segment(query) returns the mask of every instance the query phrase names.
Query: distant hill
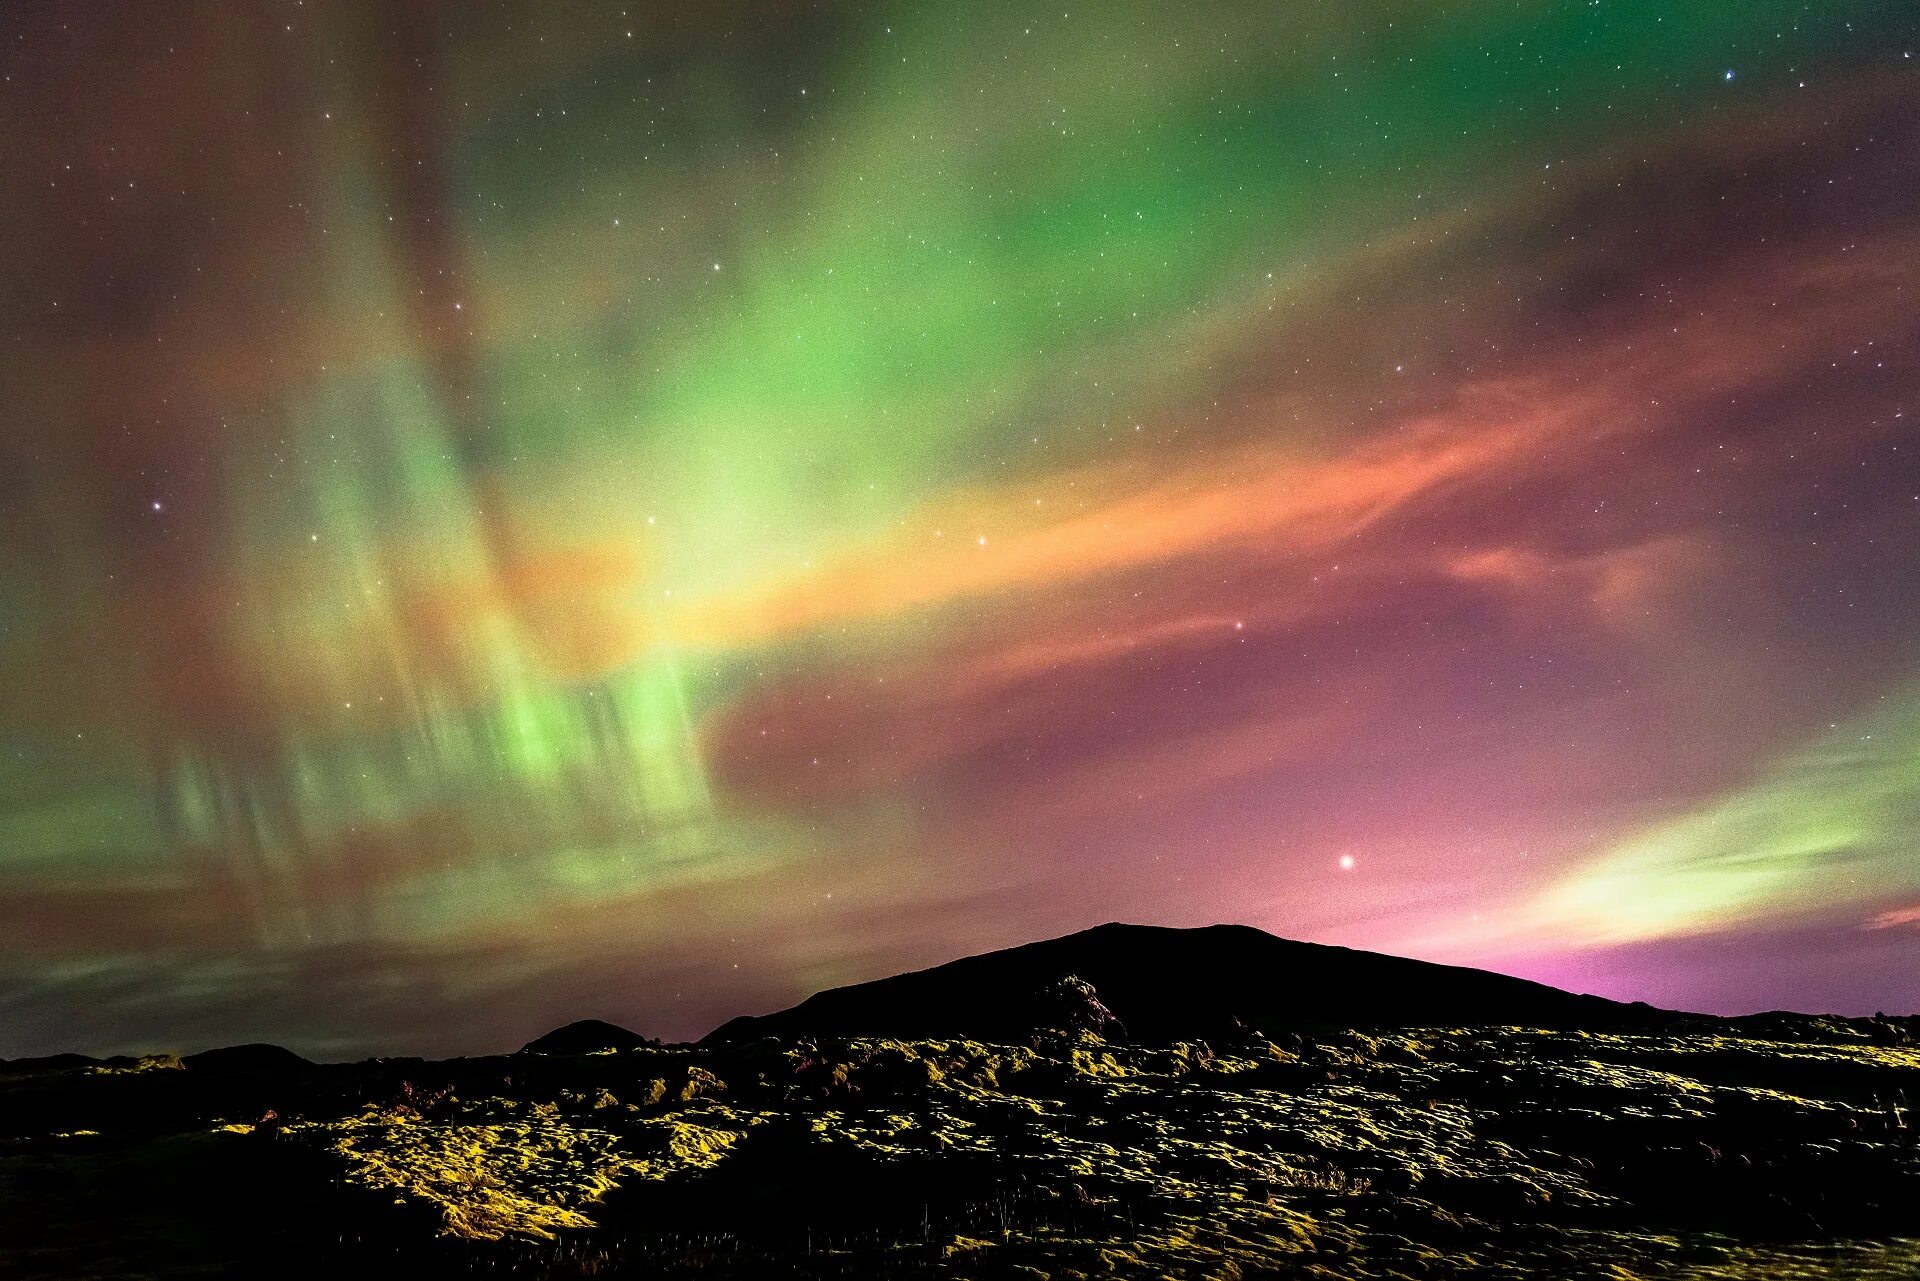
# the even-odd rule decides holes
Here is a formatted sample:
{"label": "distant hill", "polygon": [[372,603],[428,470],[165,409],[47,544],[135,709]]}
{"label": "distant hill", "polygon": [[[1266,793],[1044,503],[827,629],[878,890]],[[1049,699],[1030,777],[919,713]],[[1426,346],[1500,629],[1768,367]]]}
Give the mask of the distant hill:
{"label": "distant hill", "polygon": [[1148,1042],[1229,1035],[1242,1028],[1271,1032],[1331,1027],[1516,1026],[1607,1029],[1663,1023],[1675,1016],[1642,1004],[1625,1004],[1499,974],[1337,947],[1286,940],[1248,926],[1222,925],[1185,929],[1111,923],[1067,936],[957,960],[934,968],[819,993],[784,1011],[733,1019],[708,1035],[703,1043],[810,1036],[861,1035],[913,1039],[952,1037],[1011,1041],[1060,1025],[1062,980],[1070,975],[1092,986],[1102,1009],[1123,1024],[1127,1038]]}
{"label": "distant hill", "polygon": [[213,1049],[183,1057],[180,1062],[187,1071],[238,1077],[257,1077],[312,1068],[312,1062],[280,1046],[260,1043],[251,1043]]}
{"label": "distant hill", "polygon": [[595,1053],[659,1045],[655,1041],[620,1026],[596,1019],[584,1019],[565,1025],[522,1046],[521,1053],[564,1055]]}

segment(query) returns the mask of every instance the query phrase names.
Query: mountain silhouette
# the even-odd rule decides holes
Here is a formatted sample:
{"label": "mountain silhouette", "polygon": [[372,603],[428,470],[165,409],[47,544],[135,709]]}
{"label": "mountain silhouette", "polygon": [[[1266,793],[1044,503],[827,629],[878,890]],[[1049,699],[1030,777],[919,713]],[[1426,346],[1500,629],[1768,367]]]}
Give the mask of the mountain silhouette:
{"label": "mountain silhouette", "polygon": [[620,1026],[596,1019],[583,1019],[571,1023],[540,1036],[522,1047],[520,1053],[553,1054],[560,1055],[585,1054],[655,1045],[657,1042]]}
{"label": "mountain silhouette", "polygon": [[277,1045],[258,1042],[217,1048],[184,1056],[179,1062],[190,1072],[237,1077],[257,1077],[309,1069],[315,1065],[300,1055]]}
{"label": "mountain silhouette", "polygon": [[1326,1028],[1513,1026],[1596,1029],[1644,1026],[1676,1017],[1641,1003],[1626,1004],[1485,971],[1283,939],[1242,924],[1176,928],[1111,923],[1070,935],[961,959],[933,968],[822,992],[776,1014],[737,1017],[711,1032],[702,1043],[726,1043],[765,1037],[866,1036],[912,1039],[963,1037],[987,1041],[1019,1041],[1057,1027],[1062,980],[1088,986],[1130,1040],[1151,1042]]}

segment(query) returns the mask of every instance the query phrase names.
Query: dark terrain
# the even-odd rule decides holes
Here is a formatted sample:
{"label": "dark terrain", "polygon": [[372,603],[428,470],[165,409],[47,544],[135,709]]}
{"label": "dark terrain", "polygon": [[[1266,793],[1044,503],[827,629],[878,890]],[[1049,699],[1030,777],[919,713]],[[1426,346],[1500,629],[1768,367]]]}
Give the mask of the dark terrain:
{"label": "dark terrain", "polygon": [[1718,1020],[1608,1002],[1483,973],[1284,941],[1237,926],[1188,931],[1114,926],[821,995],[779,1015],[730,1022],[697,1046],[662,1046],[605,1023],[571,1024],[511,1055],[435,1062],[404,1058],[321,1066],[269,1045],[137,1059],[0,1062],[0,1276],[56,1278],[324,1276],[703,1277],[1230,1277],[1915,1278],[1920,1267],[1920,1019],[1773,1015]]}

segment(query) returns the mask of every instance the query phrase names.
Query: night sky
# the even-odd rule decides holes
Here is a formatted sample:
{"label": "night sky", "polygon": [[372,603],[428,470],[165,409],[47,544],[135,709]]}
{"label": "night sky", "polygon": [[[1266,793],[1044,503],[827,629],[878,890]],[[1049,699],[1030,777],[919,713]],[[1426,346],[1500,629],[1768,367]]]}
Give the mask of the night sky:
{"label": "night sky", "polygon": [[677,1038],[841,984],[1100,923],[1243,921],[1287,936],[1490,967],[1609,996],[1715,1011],[1920,1009],[1920,12],[1907,2],[1568,0],[812,4],[329,2],[9,3],[0,31],[0,1055],[277,1041],[318,1057],[501,1050],[577,1016]]}

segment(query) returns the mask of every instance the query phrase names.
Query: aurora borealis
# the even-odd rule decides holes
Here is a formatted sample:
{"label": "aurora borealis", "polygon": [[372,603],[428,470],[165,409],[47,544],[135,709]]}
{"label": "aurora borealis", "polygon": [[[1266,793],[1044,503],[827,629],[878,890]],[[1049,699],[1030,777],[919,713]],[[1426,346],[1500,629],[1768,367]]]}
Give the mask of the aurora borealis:
{"label": "aurora borealis", "polygon": [[0,13],[0,387],[0,1054],[274,1040],[317,1055],[495,1049],[588,1014],[677,1037],[838,984],[1118,918],[1168,925],[1238,920],[1288,936],[1491,967],[1609,996],[1711,1010],[1920,1008],[1920,238],[1920,15],[1903,3],[1113,3],[1094,6],[314,3],[95,5],[23,0]]}

